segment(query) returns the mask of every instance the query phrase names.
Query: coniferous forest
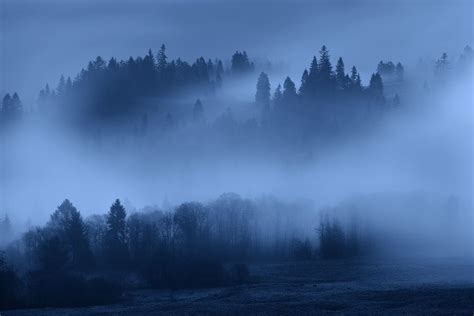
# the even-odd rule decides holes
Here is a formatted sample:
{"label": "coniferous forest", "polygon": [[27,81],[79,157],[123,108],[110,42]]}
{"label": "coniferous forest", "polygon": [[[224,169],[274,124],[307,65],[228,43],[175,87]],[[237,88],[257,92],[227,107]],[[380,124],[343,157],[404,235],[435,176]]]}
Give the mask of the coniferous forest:
{"label": "coniferous forest", "polygon": [[[215,51],[188,44],[176,50],[165,43],[126,59],[122,50],[93,58],[73,72],[66,71],[54,82],[39,82],[39,91],[18,82],[18,90],[1,87],[0,124],[0,314],[38,314],[292,314],[333,313],[352,314],[461,314],[474,311],[472,205],[472,108],[473,52],[471,46],[446,47],[446,52],[420,49],[398,57],[368,58],[350,44],[332,48],[314,38],[312,53],[292,51],[291,45],[304,37],[289,38],[287,31],[279,35],[286,48],[278,52],[287,63],[276,61],[270,48],[262,55],[260,46],[233,47],[226,56],[200,56],[202,50],[217,55],[228,45],[216,40]],[[63,73],[60,65],[50,66],[50,72]],[[7,12],[17,12],[9,2]],[[182,22],[173,22],[177,32]],[[0,63],[6,66],[9,54]]]}

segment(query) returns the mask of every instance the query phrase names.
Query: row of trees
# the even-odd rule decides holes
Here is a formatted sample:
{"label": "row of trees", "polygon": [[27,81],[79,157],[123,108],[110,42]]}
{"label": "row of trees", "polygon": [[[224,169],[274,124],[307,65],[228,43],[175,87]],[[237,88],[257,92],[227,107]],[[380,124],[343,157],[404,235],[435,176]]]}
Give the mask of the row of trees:
{"label": "row of trees", "polygon": [[293,143],[296,140],[305,142],[328,136],[335,137],[345,133],[353,134],[354,130],[367,128],[371,122],[385,112],[399,105],[400,101],[398,95],[388,102],[384,95],[384,85],[382,81],[382,77],[378,72],[373,74],[367,87],[363,87],[360,75],[354,65],[347,74],[343,59],[339,58],[334,70],[331,62],[328,49],[324,45],[319,52],[319,58],[314,56],[309,69],[305,69],[302,75],[301,82],[298,88],[291,78],[287,76],[282,87],[279,83],[271,95],[271,85],[267,74],[262,72],[258,78],[255,99],[261,110],[263,127],[268,130],[269,135],[283,135]]}
{"label": "row of trees", "polygon": [[383,80],[389,81],[402,82],[404,78],[404,68],[403,66],[399,61],[396,65],[391,61],[386,62],[380,61],[377,67],[377,73],[378,73],[385,79]]}
{"label": "row of trees", "polygon": [[319,60],[315,55],[308,70],[304,69],[299,89],[297,89],[295,84],[290,77],[286,78],[283,84],[283,88],[279,83],[273,94],[273,98],[270,97],[270,82],[266,73],[261,73],[257,83],[256,102],[264,106],[268,106],[272,103],[276,106],[283,104],[290,104],[294,107],[296,102],[317,103],[329,103],[335,101],[342,101],[361,94],[365,91],[370,96],[377,99],[379,101],[383,101],[383,88],[382,77],[379,72],[373,74],[370,80],[369,86],[366,88],[362,86],[360,75],[354,65],[349,73],[346,73],[343,59],[339,58],[334,72],[330,59],[329,51],[324,45],[319,52]]}
{"label": "row of trees", "polygon": [[8,93],[3,97],[2,102],[0,109],[0,119],[4,122],[16,121],[16,120],[20,119],[23,113],[23,105],[16,91],[12,96]]}
{"label": "row of trees", "polygon": [[139,100],[150,97],[163,97],[172,96],[187,90],[206,92],[212,92],[220,88],[225,74],[233,74],[238,75],[250,72],[254,69],[254,65],[249,59],[246,52],[234,52],[231,63],[231,70],[225,71],[223,63],[220,59],[206,60],[202,57],[198,58],[194,63],[190,64],[180,59],[169,61],[166,52],[166,48],[163,44],[156,56],[150,49],[145,57],[131,58],[125,61],[112,58],[107,62],[99,56],[88,64],[87,69],[82,69],[75,79],[61,77],[56,89],[51,89],[48,85],[40,91],[38,102],[39,108],[45,111],[59,110],[64,114],[77,114],[77,111],[84,111],[88,120],[94,117],[105,118],[112,116],[121,116],[133,111],[139,110]]}
{"label": "row of trees", "polygon": [[[97,279],[98,274],[106,275],[119,270],[123,276],[130,272],[138,273],[147,286],[162,288],[201,287],[231,284],[248,281],[249,275],[247,268],[240,263],[255,259],[311,259],[317,255],[317,248],[325,251],[320,253],[323,258],[334,258],[326,249],[339,246],[325,237],[342,231],[342,225],[332,230],[327,228],[318,248],[309,239],[315,239],[311,222],[313,215],[297,205],[286,205],[272,199],[252,200],[244,199],[234,194],[226,194],[206,205],[195,202],[184,203],[170,211],[152,210],[128,214],[119,200],[114,202],[106,215],[93,215],[85,219],[69,200],[65,200],[54,212],[45,226],[33,228],[23,234],[21,240],[12,243],[7,249],[7,258],[17,271],[26,271],[22,276],[12,275],[12,269],[0,256],[0,278],[5,271],[3,282],[23,288],[24,304],[34,306],[65,304],[79,305],[91,303],[66,299],[61,303],[55,295],[64,290],[63,297],[69,297],[67,292],[88,289],[96,293],[105,289],[123,285],[123,279]],[[94,299],[90,298],[94,303],[107,302],[117,298],[117,291],[110,291],[111,295],[102,293]],[[228,268],[224,268],[223,262],[238,263]],[[341,253],[337,250],[337,257],[357,253]]]}

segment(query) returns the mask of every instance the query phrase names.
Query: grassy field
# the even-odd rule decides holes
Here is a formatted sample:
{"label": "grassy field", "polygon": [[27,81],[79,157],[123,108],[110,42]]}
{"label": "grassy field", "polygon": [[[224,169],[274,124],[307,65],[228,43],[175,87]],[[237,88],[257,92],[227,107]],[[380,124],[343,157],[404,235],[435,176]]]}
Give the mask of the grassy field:
{"label": "grassy field", "polygon": [[113,305],[71,309],[46,309],[7,311],[2,315],[90,315],[94,314],[109,315],[131,314],[136,315],[189,314],[326,314],[378,314],[398,315],[403,314],[449,314],[470,315],[474,314],[474,263],[452,259],[410,260],[333,261],[292,262],[278,263],[257,263],[249,265],[254,281],[248,284],[233,287],[192,290],[166,291],[162,290],[136,290],[127,292],[120,303]]}

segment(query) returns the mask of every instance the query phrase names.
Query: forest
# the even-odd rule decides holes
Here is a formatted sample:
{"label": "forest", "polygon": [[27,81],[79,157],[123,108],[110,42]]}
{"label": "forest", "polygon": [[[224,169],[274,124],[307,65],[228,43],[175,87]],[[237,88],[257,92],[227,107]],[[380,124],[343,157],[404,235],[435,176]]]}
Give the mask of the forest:
{"label": "forest", "polygon": [[[167,57],[166,46],[162,45],[156,55],[151,50],[143,57],[106,61],[100,56],[92,61],[73,78],[61,76],[55,89],[47,85],[39,93],[36,106],[24,105],[16,92],[4,95],[0,111],[1,131],[4,140],[16,130],[32,124],[60,126],[94,142],[95,149],[109,150],[111,146],[113,155],[142,144],[146,155],[155,159],[154,145],[162,157],[188,146],[183,156],[197,160],[204,155],[199,149],[214,148],[206,154],[229,150],[231,155],[244,154],[264,155],[272,149],[283,160],[314,153],[326,148],[375,133],[388,118],[412,111],[409,101],[416,92],[418,100],[427,100],[472,69],[472,50],[468,45],[455,63],[444,53],[428,71],[408,73],[400,62],[379,61],[365,86],[356,67],[347,67],[341,57],[333,66],[328,48],[324,45],[302,73],[300,85],[286,75],[282,84],[270,85],[272,67],[253,61],[246,51],[236,51],[227,63],[220,59],[197,58],[193,63]],[[247,265],[252,262],[351,260],[380,254],[380,238],[376,229],[357,216],[344,216],[329,207],[317,210],[308,202],[289,203],[271,196],[247,198],[231,192],[205,202],[190,201],[164,207],[151,206],[127,210],[121,200],[110,201],[110,207],[84,217],[71,199],[63,200],[44,223],[19,229],[6,212],[0,223],[0,309],[43,307],[69,307],[107,304],[120,301],[125,291],[134,288],[176,289],[234,286],[256,282]],[[243,115],[234,114],[238,109],[219,103],[219,95],[240,80],[252,80],[256,87],[250,113]],[[451,206],[457,203],[454,197],[446,202]],[[345,205],[342,209],[349,212],[354,207]],[[166,166],[168,161],[157,161]]]}

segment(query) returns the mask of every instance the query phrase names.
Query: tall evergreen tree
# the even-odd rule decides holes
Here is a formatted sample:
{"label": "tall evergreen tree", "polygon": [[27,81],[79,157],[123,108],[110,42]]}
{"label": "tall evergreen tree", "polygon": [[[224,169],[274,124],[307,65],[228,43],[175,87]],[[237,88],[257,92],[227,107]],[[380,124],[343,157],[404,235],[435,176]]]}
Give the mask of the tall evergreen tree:
{"label": "tall evergreen tree", "polygon": [[303,96],[304,96],[307,94],[309,82],[309,74],[307,69],[305,69],[302,75],[300,88],[299,89],[299,94]]}
{"label": "tall evergreen tree", "polygon": [[280,105],[282,101],[282,95],[281,86],[279,83],[278,85],[274,92],[272,99],[273,105],[276,107],[280,106]]}
{"label": "tall evergreen tree", "polygon": [[319,75],[319,71],[318,66],[319,68],[318,61],[315,55],[313,58],[309,69],[307,82],[303,90],[306,94],[311,95],[315,95],[317,88]]}
{"label": "tall evergreen tree", "polygon": [[336,67],[336,80],[338,89],[343,90],[346,88],[346,80],[344,63],[341,57],[338,60]]}
{"label": "tall evergreen tree", "polygon": [[297,98],[297,94],[295,85],[293,81],[292,81],[290,77],[287,77],[284,82],[283,88],[283,92],[282,97],[283,101],[286,105],[290,105],[291,103],[295,102]]}
{"label": "tall evergreen tree", "polygon": [[383,97],[383,84],[382,79],[379,73],[374,73],[376,74],[372,74],[369,85],[369,90],[372,95],[373,96],[377,99],[382,99]]}
{"label": "tall evergreen tree", "polygon": [[20,118],[23,112],[23,106],[21,101],[17,93],[16,92],[11,96],[7,93],[4,97],[2,101],[1,112],[0,110],[1,115],[0,115],[3,120],[6,121],[12,121]]}
{"label": "tall evergreen tree", "polygon": [[58,96],[63,96],[65,94],[66,88],[66,81],[64,75],[61,75],[56,91]]}
{"label": "tall evergreen tree", "polygon": [[110,263],[118,265],[126,264],[128,260],[127,242],[126,225],[126,212],[119,199],[117,199],[111,207],[107,216],[106,246],[105,247],[107,251],[107,257]]}
{"label": "tall evergreen tree", "polygon": [[270,103],[270,85],[268,76],[266,73],[262,72],[259,76],[258,81],[256,87],[257,89],[255,97],[256,103],[264,107],[268,107]]}
{"label": "tall evergreen tree", "polygon": [[7,93],[3,98],[2,102],[2,106],[1,110],[2,118],[7,118],[11,110],[11,104],[12,102],[11,97],[9,93]]}
{"label": "tall evergreen tree", "polygon": [[89,266],[92,261],[92,254],[90,248],[86,230],[82,217],[80,214],[70,201],[66,198],[63,202],[52,215],[48,224],[51,229],[55,232],[64,246],[68,251],[71,262],[74,266],[83,268]]}
{"label": "tall evergreen tree", "polygon": [[323,45],[320,51],[320,55],[318,67],[318,77],[319,79],[318,86],[320,86],[323,94],[327,95],[330,94],[335,86],[334,83],[334,76],[330,59],[329,51],[327,49],[325,45]]}
{"label": "tall evergreen tree", "polygon": [[363,88],[362,87],[360,76],[355,66],[353,66],[351,70],[351,74],[350,78],[352,90],[355,92],[359,91]]}
{"label": "tall evergreen tree", "polygon": [[156,63],[157,61],[157,68],[159,72],[163,72],[165,70],[167,63],[167,58],[168,58],[166,54],[166,46],[163,44],[162,44],[158,53],[157,56]]}
{"label": "tall evergreen tree", "polygon": [[211,59],[208,59],[207,66],[207,70],[210,77],[215,77],[215,68],[214,64]]}

